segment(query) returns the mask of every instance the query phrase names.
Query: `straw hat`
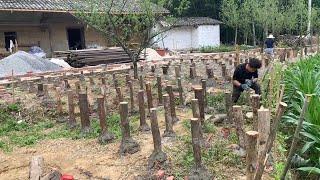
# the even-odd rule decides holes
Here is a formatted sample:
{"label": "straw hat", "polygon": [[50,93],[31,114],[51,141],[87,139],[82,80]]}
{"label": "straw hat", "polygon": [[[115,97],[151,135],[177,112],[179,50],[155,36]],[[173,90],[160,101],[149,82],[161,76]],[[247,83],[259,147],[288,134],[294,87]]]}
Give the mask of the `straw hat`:
{"label": "straw hat", "polygon": [[275,37],[271,34],[266,38],[274,39]]}

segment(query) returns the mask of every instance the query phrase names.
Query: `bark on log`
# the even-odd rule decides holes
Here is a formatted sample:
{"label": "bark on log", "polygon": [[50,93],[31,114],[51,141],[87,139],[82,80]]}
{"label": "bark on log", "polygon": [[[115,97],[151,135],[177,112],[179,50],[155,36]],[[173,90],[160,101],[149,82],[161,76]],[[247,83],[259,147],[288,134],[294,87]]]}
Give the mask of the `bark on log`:
{"label": "bark on log", "polygon": [[73,90],[69,90],[67,91],[68,97],[68,102],[69,118],[68,124],[69,128],[71,128],[72,129],[76,127],[76,123],[75,110],[74,99],[74,95]]}
{"label": "bark on log", "polygon": [[259,133],[256,131],[249,131],[247,132],[246,133],[246,140],[247,144],[246,151],[246,179],[249,180],[253,180],[256,167],[257,153],[256,144],[257,146],[257,140]]}
{"label": "bark on log", "polygon": [[175,123],[175,122],[179,121],[179,120],[176,115],[175,104],[175,99],[173,91],[173,89],[172,85],[167,85],[167,89],[170,99],[170,109],[172,121]]}
{"label": "bark on log", "polygon": [[163,67],[162,65],[163,75],[168,75],[168,71],[169,67],[168,65],[164,65]]}
{"label": "bark on log", "polygon": [[121,89],[121,87],[117,87],[116,90],[119,103],[123,101],[124,100],[123,95]]}
{"label": "bark on log", "polygon": [[149,131],[150,131],[150,128],[146,122],[145,107],[144,96],[144,92],[143,90],[139,90],[138,95],[139,110],[140,120],[140,125],[139,130],[144,132]]}
{"label": "bark on log", "polygon": [[207,64],[206,68],[206,72],[207,76],[208,79],[213,78],[214,78],[214,75],[212,67],[211,69]]}
{"label": "bark on log", "polygon": [[42,156],[33,156],[31,160],[29,166],[29,180],[40,180],[41,176],[42,176],[43,170],[44,160]]}
{"label": "bark on log", "polygon": [[226,107],[227,115],[229,123],[232,123],[233,119],[232,114],[232,106],[233,104],[232,99],[232,95],[230,91],[226,91],[225,94],[225,99]]}
{"label": "bark on log", "polygon": [[227,65],[223,64],[221,66],[222,77],[225,78],[226,78],[227,74],[226,70],[226,66]]}
{"label": "bark on log", "polygon": [[257,111],[258,115],[258,130],[259,134],[258,141],[258,156],[259,158],[262,154],[265,148],[267,140],[270,134],[270,127],[271,115],[269,109],[260,109]]}
{"label": "bark on log", "polygon": [[204,111],[207,112],[207,81],[204,79],[202,79],[201,82],[203,91],[204,105]]}
{"label": "bark on log", "polygon": [[57,109],[56,109],[59,116],[62,116],[63,112],[63,110],[61,98],[61,89],[60,87],[56,87],[56,95]]}
{"label": "bark on log", "polygon": [[201,168],[202,164],[201,157],[201,133],[200,135],[201,124],[198,118],[191,118],[191,127],[192,139],[193,153],[195,162],[195,166],[197,170],[198,169]]}
{"label": "bark on log", "polygon": [[191,102],[193,117],[194,118],[198,118],[199,119],[200,118],[199,107],[198,99],[192,99]]}
{"label": "bark on log", "polygon": [[128,84],[128,82],[132,80],[131,79],[130,74],[126,74],[125,76],[127,86]]}
{"label": "bark on log", "polygon": [[260,107],[260,95],[254,94],[255,95],[251,95],[251,102],[253,113],[253,129],[254,131],[258,131],[258,110]]}
{"label": "bark on log", "polygon": [[134,95],[133,85],[132,81],[128,81],[127,83],[129,87],[130,99],[130,112],[133,113],[135,112]]}
{"label": "bark on log", "polygon": [[179,78],[177,79],[178,83],[179,95],[180,102],[180,106],[184,106],[184,101],[183,90],[181,78]]}
{"label": "bark on log", "polygon": [[180,69],[179,66],[175,66],[175,74],[176,78],[180,78],[181,77],[180,73]]}
{"label": "bark on log", "polygon": [[78,81],[75,82],[76,93],[78,96],[81,90],[80,82]]}
{"label": "bark on log", "polygon": [[139,81],[140,89],[143,90],[144,90],[144,82],[143,75],[140,75],[139,77]]}
{"label": "bark on log", "polygon": [[204,123],[205,116],[204,105],[204,96],[203,89],[200,87],[195,87],[194,89],[195,95],[195,99],[198,99],[199,105],[200,120],[203,125]]}
{"label": "bark on log", "polygon": [[158,105],[162,105],[163,103],[162,89],[162,85],[161,76],[157,76],[157,82],[158,96]]}
{"label": "bark on log", "polygon": [[119,85],[115,72],[114,74],[113,72],[112,76],[114,84],[115,89],[117,89],[117,88]]}
{"label": "bark on log", "polygon": [[163,101],[165,113],[165,120],[166,128],[164,132],[163,137],[175,137],[175,132],[173,130],[173,123],[172,118],[170,112],[170,99],[168,94],[164,94],[166,95],[163,95]]}
{"label": "bark on log", "polygon": [[81,125],[81,129],[83,133],[89,133],[90,131],[90,127],[89,110],[89,106],[87,94],[84,92],[80,92],[79,95],[79,103],[80,113]]}
{"label": "bark on log", "polygon": [[149,82],[146,83],[146,89],[147,99],[148,109],[150,113],[150,109],[153,108],[153,101],[152,96],[151,83]]}
{"label": "bark on log", "polygon": [[114,135],[108,131],[106,120],[105,102],[105,97],[103,96],[98,96],[97,99],[98,107],[99,123],[100,121],[101,132],[99,137],[98,140],[100,144],[105,144],[112,141],[114,139]]}
{"label": "bark on log", "polygon": [[273,145],[274,139],[275,141],[276,134],[280,120],[282,117],[284,113],[287,106],[287,104],[283,102],[281,102],[275,118],[270,131],[270,135],[268,138],[265,149],[264,150],[258,158],[258,166],[257,170],[255,174],[254,180],[261,180],[262,175],[264,171],[266,158],[265,160],[266,154],[270,152]]}
{"label": "bark on log", "polygon": [[244,128],[243,130],[244,125],[243,118],[242,107],[240,106],[233,106],[233,116],[236,127],[236,133],[238,137],[239,142],[239,146],[243,148],[244,149],[246,148],[245,137]]}
{"label": "bark on log", "polygon": [[196,74],[195,67],[191,66],[190,69],[190,77],[189,75],[190,79],[195,79],[196,78]]}

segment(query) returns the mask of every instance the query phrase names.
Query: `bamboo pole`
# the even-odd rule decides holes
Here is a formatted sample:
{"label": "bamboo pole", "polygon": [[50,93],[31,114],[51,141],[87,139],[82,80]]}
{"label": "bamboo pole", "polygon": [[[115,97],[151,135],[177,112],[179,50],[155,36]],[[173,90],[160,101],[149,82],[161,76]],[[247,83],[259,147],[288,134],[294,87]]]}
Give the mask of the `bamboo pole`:
{"label": "bamboo pole", "polygon": [[285,167],[283,171],[280,179],[283,180],[285,180],[286,175],[288,170],[289,170],[290,166],[291,166],[292,158],[296,150],[299,139],[299,134],[302,128],[302,126],[305,116],[305,114],[308,108],[308,106],[310,102],[312,95],[308,94],[307,94],[305,98],[301,113],[299,119],[298,124],[296,128],[292,142]]}

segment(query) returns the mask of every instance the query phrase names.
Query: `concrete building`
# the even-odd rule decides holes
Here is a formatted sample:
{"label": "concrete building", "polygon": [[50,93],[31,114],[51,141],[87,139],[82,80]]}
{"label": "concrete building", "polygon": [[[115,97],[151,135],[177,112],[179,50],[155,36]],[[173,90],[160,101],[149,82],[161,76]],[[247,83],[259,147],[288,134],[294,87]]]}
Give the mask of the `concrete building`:
{"label": "concrete building", "polygon": [[[84,4],[86,0],[13,0],[0,0],[0,53],[8,51],[11,39],[13,42],[17,41],[19,50],[27,50],[33,46],[40,46],[47,54],[47,56],[51,56],[54,51],[63,51],[71,49],[82,49],[94,46],[106,46],[110,45],[101,33],[79,21],[73,14],[76,12],[80,5]],[[129,0],[133,2],[128,2],[128,6],[121,10],[130,13],[134,13],[140,10],[139,7],[135,0]]]}
{"label": "concrete building", "polygon": [[167,28],[169,25],[173,28],[156,38],[163,40],[158,41],[157,46],[161,48],[167,48],[173,50],[187,50],[200,48],[206,46],[220,46],[220,26],[221,22],[217,20],[206,17],[187,17],[183,18],[179,18],[174,21],[173,24],[168,23],[164,21],[160,21],[156,28],[157,30]]}

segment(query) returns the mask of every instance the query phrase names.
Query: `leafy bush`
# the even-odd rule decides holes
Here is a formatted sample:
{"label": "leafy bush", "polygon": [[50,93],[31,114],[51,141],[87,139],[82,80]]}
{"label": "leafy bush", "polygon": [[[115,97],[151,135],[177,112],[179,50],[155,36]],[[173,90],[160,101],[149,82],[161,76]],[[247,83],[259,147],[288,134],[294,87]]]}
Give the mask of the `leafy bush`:
{"label": "leafy bush", "polygon": [[[203,53],[213,53],[224,52],[228,52],[235,51],[235,47],[233,46],[221,45],[219,46],[204,46],[200,48],[200,52]],[[252,49],[252,47],[244,45],[241,45],[240,48],[240,50],[245,50]]]}
{"label": "leafy bush", "polygon": [[311,174],[312,173],[319,173],[320,163],[319,157],[320,151],[320,85],[320,56],[316,56],[314,57],[299,61],[299,62],[290,66],[285,72],[285,76],[284,80],[286,88],[285,91],[285,101],[287,102],[289,111],[285,117],[286,122],[296,125],[298,120],[302,109],[305,94],[311,94],[315,95],[312,98],[305,116],[305,120],[301,134],[304,140],[304,144],[301,150],[301,156],[309,159],[310,167],[299,168],[299,170],[305,171],[309,170]]}

